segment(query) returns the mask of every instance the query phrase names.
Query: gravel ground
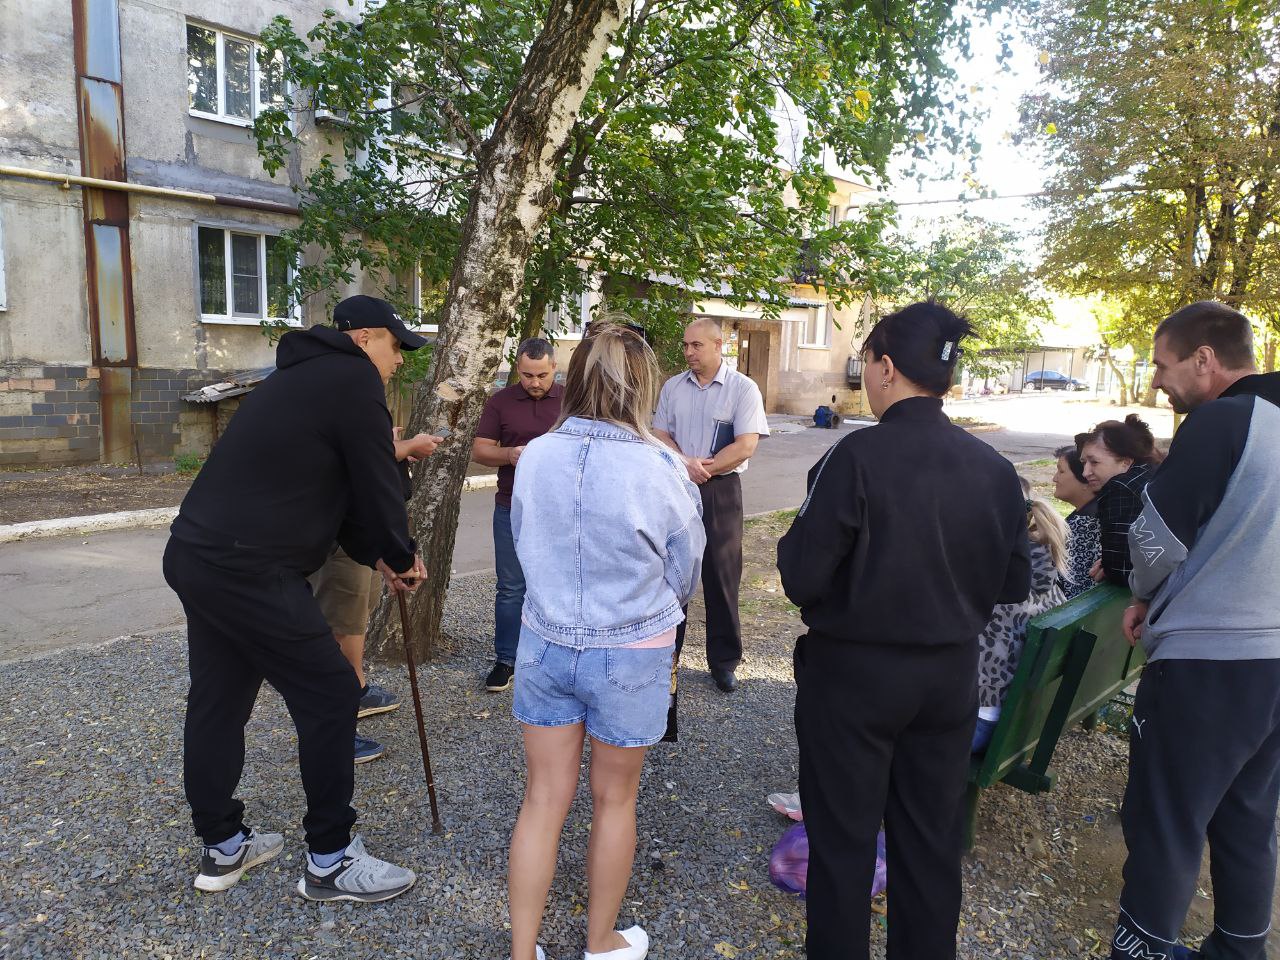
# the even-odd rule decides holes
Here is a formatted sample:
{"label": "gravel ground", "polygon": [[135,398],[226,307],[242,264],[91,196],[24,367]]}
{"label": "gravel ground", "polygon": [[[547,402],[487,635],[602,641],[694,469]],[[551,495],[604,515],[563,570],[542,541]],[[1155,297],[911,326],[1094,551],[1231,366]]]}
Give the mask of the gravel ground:
{"label": "gravel ground", "polygon": [[[126,639],[102,648],[0,666],[0,823],[0,955],[31,957],[329,957],[506,958],[505,855],[522,789],[522,755],[508,695],[490,696],[477,688],[490,656],[492,580],[474,576],[454,583],[445,624],[455,649],[419,671],[446,834],[431,836],[411,706],[361,723],[388,746],[388,757],[357,769],[358,827],[374,852],[412,866],[421,878],[411,893],[389,904],[320,906],[303,901],[294,891],[304,852],[299,825],[303,810],[294,732],[277,694],[265,687],[248,732],[248,757],[241,791],[251,824],[287,834],[287,853],[222,894],[198,894],[190,885],[198,855],[179,781],[186,652],[181,633]],[[802,957],[803,903],[772,888],[767,877],[768,851],[789,823],[764,805],[765,793],[795,784],[790,648],[797,621],[764,558],[784,520],[755,523],[743,607],[749,657],[737,695],[719,695],[693,652],[682,670],[681,743],[653,749],[641,784],[638,863],[621,918],[649,929],[655,959]],[[1076,958],[1094,954],[1110,934],[1122,852],[1113,818],[1123,784],[1125,742],[1112,734],[1075,732],[1058,749],[1059,789],[1039,798],[998,787],[987,793],[977,849],[968,861],[960,956],[967,958]],[[583,788],[568,819],[543,939],[552,960],[581,956],[585,925],[585,846],[591,810]],[[402,672],[383,664],[371,676],[407,694]],[[883,916],[872,921],[873,955],[883,955]]]}

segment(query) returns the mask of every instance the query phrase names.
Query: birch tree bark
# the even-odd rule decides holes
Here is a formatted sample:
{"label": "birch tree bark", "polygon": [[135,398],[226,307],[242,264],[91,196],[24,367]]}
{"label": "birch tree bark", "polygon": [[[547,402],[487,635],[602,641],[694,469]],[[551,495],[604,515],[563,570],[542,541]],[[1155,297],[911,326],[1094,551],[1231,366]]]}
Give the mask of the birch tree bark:
{"label": "birch tree bark", "polygon": [[[461,490],[472,439],[490,385],[498,371],[504,339],[521,303],[524,274],[534,239],[555,202],[554,181],[568,147],[570,133],[588,90],[630,0],[567,0],[550,5],[546,25],[531,47],[519,81],[489,140],[479,150],[477,174],[444,307],[432,375],[417,388],[407,434],[447,427],[453,433],[433,455],[416,466],[415,492],[409,503],[410,524],[426,563],[429,578],[409,599],[414,656],[425,656],[437,645],[458,521]],[[400,648],[398,617],[391,617],[392,605],[385,595],[370,623],[368,650],[374,655],[396,656]]]}

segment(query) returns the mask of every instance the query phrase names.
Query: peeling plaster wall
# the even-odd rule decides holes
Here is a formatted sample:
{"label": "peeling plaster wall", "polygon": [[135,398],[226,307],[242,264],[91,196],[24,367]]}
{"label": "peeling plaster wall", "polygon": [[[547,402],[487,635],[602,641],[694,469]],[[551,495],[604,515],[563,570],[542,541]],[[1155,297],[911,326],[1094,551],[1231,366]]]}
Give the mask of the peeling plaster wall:
{"label": "peeling plaster wall", "polygon": [[[62,190],[55,185],[0,177],[0,255],[4,255],[8,310],[0,311],[0,362],[29,359],[52,363],[86,364],[90,355],[85,284],[83,217],[78,189]],[[75,92],[71,3],[0,3],[0,144],[0,163],[58,173],[78,173],[80,168]]]}

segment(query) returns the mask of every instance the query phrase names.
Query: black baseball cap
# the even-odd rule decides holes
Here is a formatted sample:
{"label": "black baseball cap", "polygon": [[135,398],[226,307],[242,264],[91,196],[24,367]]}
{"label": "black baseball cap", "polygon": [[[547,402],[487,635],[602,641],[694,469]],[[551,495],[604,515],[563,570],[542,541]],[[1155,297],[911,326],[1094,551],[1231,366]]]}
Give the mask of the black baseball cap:
{"label": "black baseball cap", "polygon": [[391,304],[384,300],[366,295],[358,295],[344,299],[335,306],[333,313],[333,321],[336,328],[341,331],[371,328],[386,328],[396,336],[404,350],[415,350],[427,344],[428,340],[422,336],[409,330]]}

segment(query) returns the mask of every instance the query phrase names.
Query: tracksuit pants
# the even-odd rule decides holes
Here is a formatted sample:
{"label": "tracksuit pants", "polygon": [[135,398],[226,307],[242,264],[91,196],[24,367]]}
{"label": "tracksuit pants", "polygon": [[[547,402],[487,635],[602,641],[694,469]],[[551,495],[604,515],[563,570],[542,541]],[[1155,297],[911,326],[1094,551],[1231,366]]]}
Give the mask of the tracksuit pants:
{"label": "tracksuit pants", "polygon": [[844,643],[812,632],[797,641],[794,658],[797,693],[795,721],[799,750],[799,788],[810,852],[806,893],[808,920],[807,953],[810,960],[869,960],[870,889],[875,865],[877,835],[883,820],[889,878],[887,957],[891,960],[954,960],[962,891],[963,802],[977,710],[977,645],[922,647]]}
{"label": "tracksuit pants", "polygon": [[1130,734],[1130,770],[1120,818],[1128,850],[1118,923],[1112,945],[1111,960],[1159,960],[1170,955],[1196,891],[1206,837],[1209,845],[1215,928],[1200,949],[1201,956],[1215,960],[1260,960],[1265,957],[1277,863],[1276,819],[1280,788],[1280,660],[1231,661],[1155,660],[1145,668],[1138,690]]}
{"label": "tracksuit pants", "polygon": [[[701,574],[706,614],[706,640],[708,665],[714,670],[735,670],[742,660],[743,652],[739,614],[739,595],[743,564],[742,544],[743,534],[743,513],[741,479],[738,473],[716,476],[700,486],[706,542]],[[677,649],[682,651],[687,621],[682,621],[677,630]]]}
{"label": "tracksuit pants", "polygon": [[245,758],[244,729],[264,679],[283,697],[297,730],[299,764],[308,807],[303,823],[310,851],[332,853],[348,845],[356,814],[351,805],[354,784],[353,747],[360,686],[301,573],[285,570],[232,547],[197,547],[171,537],[165,552],[163,567],[166,580],[180,598],[187,616],[190,682],[184,737],[184,779],[195,829],[206,845],[220,843],[244,829],[244,804],[235,797]]}

